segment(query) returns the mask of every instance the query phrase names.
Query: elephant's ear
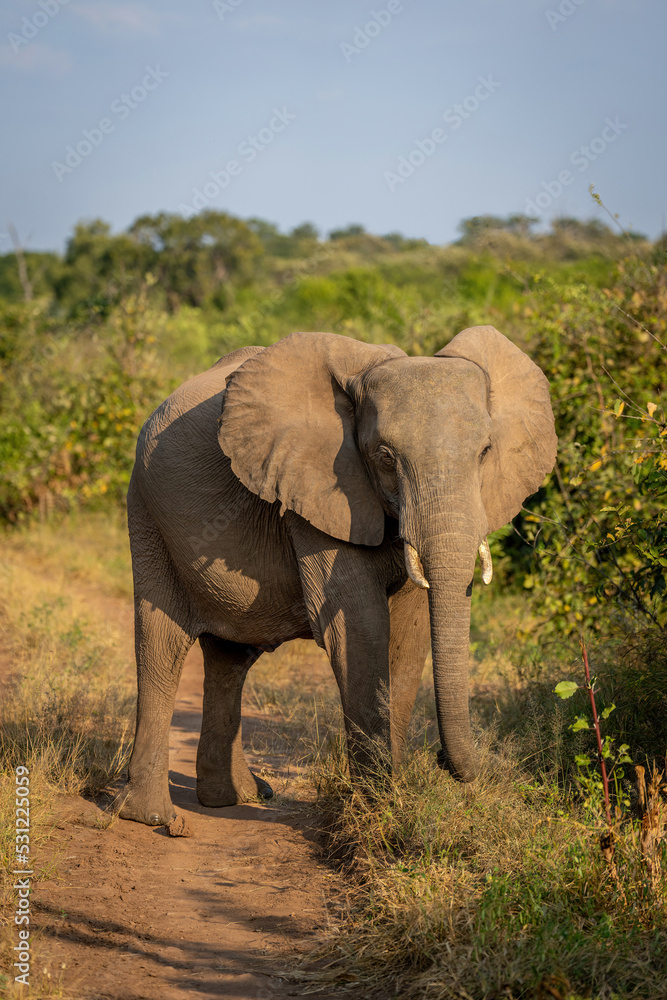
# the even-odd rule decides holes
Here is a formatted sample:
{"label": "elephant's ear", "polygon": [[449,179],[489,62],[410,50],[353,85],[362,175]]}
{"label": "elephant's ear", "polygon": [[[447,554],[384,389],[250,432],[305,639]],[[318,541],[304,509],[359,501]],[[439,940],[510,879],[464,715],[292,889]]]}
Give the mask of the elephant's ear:
{"label": "elephant's ear", "polygon": [[365,344],[347,337],[325,333],[294,333],[245,361],[231,377],[224,396],[219,435],[220,447],[230,459],[235,476],[250,490],[269,502],[281,502],[281,513],[290,508],[319,529],[336,538],[358,544],[378,545],[384,537],[384,511],[373,489],[356,444],[353,396],[356,377],[390,358],[405,355],[398,347]]}
{"label": "elephant's ear", "polygon": [[492,447],[485,460],[482,482],[482,497],[489,524],[489,531],[497,530],[517,515],[524,500],[539,488],[546,474],[551,471],[555,463],[557,442],[547,380],[540,368],[509,340],[492,326],[476,326],[463,331],[435,356],[464,358],[477,364],[487,374],[489,382],[489,409],[492,420]]}

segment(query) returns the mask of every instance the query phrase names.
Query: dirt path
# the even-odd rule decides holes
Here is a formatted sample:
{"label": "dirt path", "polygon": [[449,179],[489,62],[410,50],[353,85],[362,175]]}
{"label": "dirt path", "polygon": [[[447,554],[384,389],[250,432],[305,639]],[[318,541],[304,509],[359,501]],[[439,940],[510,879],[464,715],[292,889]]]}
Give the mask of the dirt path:
{"label": "dirt path", "polygon": [[[319,931],[328,924],[327,883],[333,878],[319,862],[311,815],[306,807],[248,805],[216,810],[200,807],[195,796],[195,759],[200,725],[203,670],[199,646],[188,655],[179,689],[170,740],[172,795],[175,806],[194,830],[191,838],[169,838],[164,828],[154,829],[122,820],[105,829],[99,827],[103,815],[96,805],[74,796],[62,801],[54,845],[61,858],[56,878],[35,885],[33,906],[39,935],[35,948],[37,970],[62,983],[63,995],[77,1000],[182,998],[193,995],[254,1000],[303,994],[303,988],[280,976],[299,953],[310,949]],[[244,739],[248,727],[263,725],[261,717],[244,718]]]}

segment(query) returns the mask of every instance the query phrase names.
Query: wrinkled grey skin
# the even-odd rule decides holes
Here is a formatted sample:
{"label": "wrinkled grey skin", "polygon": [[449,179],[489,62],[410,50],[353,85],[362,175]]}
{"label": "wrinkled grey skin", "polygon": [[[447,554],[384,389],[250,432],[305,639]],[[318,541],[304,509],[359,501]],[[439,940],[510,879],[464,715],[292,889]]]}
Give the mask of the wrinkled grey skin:
{"label": "wrinkled grey skin", "polygon": [[[373,764],[373,740],[384,739],[395,760],[400,755],[423,666],[431,644],[442,763],[458,780],[472,780],[477,768],[468,712],[468,660],[471,586],[477,549],[488,534],[512,518],[554,465],[556,444],[547,380],[526,356],[491,326],[465,330],[434,358],[410,358],[396,347],[369,345],[331,334],[295,334],[266,349],[244,348],[225,357],[209,370],[185,383],[149,418],[140,435],[128,503],[135,592],[138,681],[137,729],[127,785],[117,800],[121,816],[154,825],[170,821],[174,814],[168,787],[168,732],[182,664],[190,645],[199,637],[205,664],[203,721],[197,760],[197,795],[205,806],[224,806],[271,795],[271,789],[248,769],[241,746],[241,695],[246,672],[262,651],[297,637],[313,638],[328,653],[341,694],[352,772],[361,773]],[[423,579],[429,589],[414,585],[406,570],[404,540]]]}

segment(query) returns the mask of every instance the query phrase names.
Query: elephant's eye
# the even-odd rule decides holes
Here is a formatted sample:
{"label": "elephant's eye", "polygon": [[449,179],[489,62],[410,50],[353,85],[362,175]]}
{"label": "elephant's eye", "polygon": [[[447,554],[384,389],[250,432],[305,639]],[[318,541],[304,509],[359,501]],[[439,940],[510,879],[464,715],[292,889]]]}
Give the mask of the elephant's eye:
{"label": "elephant's eye", "polygon": [[375,453],[373,457],[376,464],[385,471],[393,470],[395,466],[395,458],[389,449],[385,447],[380,447]]}
{"label": "elephant's eye", "polygon": [[482,461],[491,449],[491,445],[490,443],[485,446],[480,454],[480,462]]}

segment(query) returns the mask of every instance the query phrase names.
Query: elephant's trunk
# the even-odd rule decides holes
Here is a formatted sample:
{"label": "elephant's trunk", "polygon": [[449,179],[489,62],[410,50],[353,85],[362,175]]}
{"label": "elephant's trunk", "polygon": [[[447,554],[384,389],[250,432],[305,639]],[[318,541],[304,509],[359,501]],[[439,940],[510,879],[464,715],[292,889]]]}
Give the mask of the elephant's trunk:
{"label": "elephant's trunk", "polygon": [[485,540],[480,546],[480,538],[487,526],[480,501],[470,500],[469,490],[452,491],[449,497],[428,505],[429,510],[420,515],[415,508],[406,512],[404,537],[412,537],[417,545],[406,544],[406,563],[414,569],[418,567],[423,583],[410,574],[417,584],[428,587],[434,684],[438,725],[442,747],[438,762],[460,781],[472,781],[478,773],[477,754],[473,744],[470,726],[468,690],[470,617],[472,583],[476,553],[479,546],[484,576],[489,576],[490,556]]}
{"label": "elephant's trunk", "polygon": [[477,756],[472,739],[469,714],[468,675],[470,616],[470,584],[474,559],[455,559],[450,556],[444,565],[430,568],[428,572],[432,582],[429,591],[429,601],[434,685],[438,725],[442,747],[440,762],[456,778],[463,781],[473,780],[478,772]]}

